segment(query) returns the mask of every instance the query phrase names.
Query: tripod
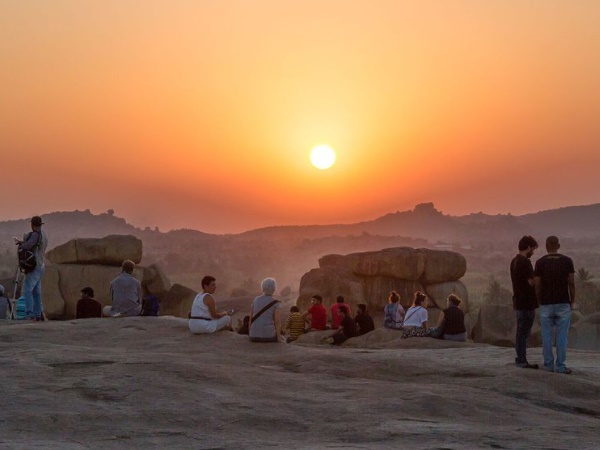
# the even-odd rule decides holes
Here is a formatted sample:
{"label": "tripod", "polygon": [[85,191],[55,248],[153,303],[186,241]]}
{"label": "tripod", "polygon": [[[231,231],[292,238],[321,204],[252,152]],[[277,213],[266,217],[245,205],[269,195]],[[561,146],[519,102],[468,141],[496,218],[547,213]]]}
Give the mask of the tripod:
{"label": "tripod", "polygon": [[14,280],[13,281],[14,288],[12,297],[9,301],[9,312],[11,320],[15,320],[17,313],[17,299],[18,299],[17,295],[19,292],[19,285],[21,282],[22,270],[18,267],[17,267]]}

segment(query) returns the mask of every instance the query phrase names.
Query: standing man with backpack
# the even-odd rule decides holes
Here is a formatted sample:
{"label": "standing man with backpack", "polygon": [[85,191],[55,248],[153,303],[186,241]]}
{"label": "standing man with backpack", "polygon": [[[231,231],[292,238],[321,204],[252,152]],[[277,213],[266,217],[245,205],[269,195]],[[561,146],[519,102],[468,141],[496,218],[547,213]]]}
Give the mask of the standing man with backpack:
{"label": "standing man with backpack", "polygon": [[48,241],[46,233],[42,229],[43,222],[41,216],[35,216],[31,218],[31,225],[32,231],[24,235],[23,240],[15,238],[15,242],[19,247],[19,252],[30,252],[34,255],[30,260],[29,268],[25,270],[25,277],[22,286],[22,295],[25,299],[26,311],[26,319],[39,321],[43,320],[42,311],[41,283],[45,273],[45,268],[44,255],[47,247]]}

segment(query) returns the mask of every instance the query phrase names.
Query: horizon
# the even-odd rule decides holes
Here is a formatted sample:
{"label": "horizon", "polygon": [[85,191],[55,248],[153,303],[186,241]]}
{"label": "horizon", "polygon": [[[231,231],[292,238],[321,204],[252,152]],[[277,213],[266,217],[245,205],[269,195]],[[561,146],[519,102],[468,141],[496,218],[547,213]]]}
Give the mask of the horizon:
{"label": "horizon", "polygon": [[[149,228],[153,230],[157,227],[159,232],[163,233],[167,233],[171,231],[188,230],[198,231],[203,233],[217,235],[240,234],[266,228],[287,227],[336,226],[353,225],[360,222],[368,222],[373,221],[390,214],[414,212],[415,208],[420,205],[414,205],[412,209],[392,211],[356,222],[318,223],[275,224],[269,224],[253,228],[230,232],[215,232],[197,228],[184,227],[178,228],[164,229],[158,225],[148,224],[137,224],[131,221],[128,217],[118,214],[118,211],[113,210],[112,216],[122,219],[129,225],[142,230]],[[586,207],[600,205],[600,202],[596,203],[577,205],[565,205],[553,208],[536,211],[530,211],[519,214],[514,214],[511,212],[491,214],[483,211],[472,212],[465,214],[453,214],[440,210],[434,202],[423,202],[426,204],[433,204],[435,210],[446,216],[455,217],[463,217],[475,214],[484,214],[491,217],[500,215],[501,216],[511,215],[516,217],[567,208]],[[78,209],[68,210],[54,211],[32,214],[31,216],[6,219],[0,216],[0,222],[20,220],[27,221],[34,215],[40,215],[43,220],[46,215],[54,214],[82,212],[89,211],[93,216],[97,216],[108,213],[112,209],[96,212],[88,208],[82,210]]]}
{"label": "horizon", "polygon": [[[162,230],[189,228],[215,234],[238,233],[268,226],[343,224],[365,221],[434,200],[437,209],[455,217],[477,212],[519,215],[573,205],[599,204],[600,131],[595,122],[600,113],[600,26],[600,1],[584,0],[567,4],[558,0],[535,4],[466,0],[454,2],[380,0],[375,6],[365,0],[308,0],[299,3],[274,0],[203,2],[108,0],[99,4],[67,0],[35,3],[7,0],[0,4],[0,42],[5,42],[0,80],[0,152],[4,169],[0,220],[15,220],[49,211],[79,210],[106,211],[110,209],[136,227],[157,226]],[[335,151],[335,163],[323,171],[308,158],[312,148],[328,145]]]}

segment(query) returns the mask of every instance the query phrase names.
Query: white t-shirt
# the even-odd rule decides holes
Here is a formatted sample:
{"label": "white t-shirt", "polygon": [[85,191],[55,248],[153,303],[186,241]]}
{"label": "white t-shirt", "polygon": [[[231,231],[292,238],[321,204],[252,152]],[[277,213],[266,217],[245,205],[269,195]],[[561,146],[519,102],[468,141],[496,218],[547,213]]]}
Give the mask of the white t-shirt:
{"label": "white t-shirt", "polygon": [[425,307],[419,306],[413,306],[408,309],[406,313],[404,321],[403,326],[408,326],[421,327],[422,323],[428,321],[428,313]]}

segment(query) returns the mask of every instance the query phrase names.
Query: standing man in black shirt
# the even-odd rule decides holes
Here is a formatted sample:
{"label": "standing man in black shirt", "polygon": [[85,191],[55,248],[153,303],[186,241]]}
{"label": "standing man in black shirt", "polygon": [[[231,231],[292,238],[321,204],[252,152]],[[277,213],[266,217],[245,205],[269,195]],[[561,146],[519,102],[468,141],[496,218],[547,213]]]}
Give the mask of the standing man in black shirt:
{"label": "standing man in black shirt", "polygon": [[527,343],[535,318],[535,310],[538,306],[534,284],[534,275],[533,266],[530,259],[538,245],[537,241],[531,236],[527,235],[522,237],[518,244],[519,253],[513,259],[510,265],[510,269],[513,291],[513,305],[516,315],[517,326],[515,346],[516,353],[515,364],[519,367],[525,368],[538,369],[538,364],[529,364],[526,354],[527,348]]}
{"label": "standing man in black shirt", "polygon": [[[565,366],[567,345],[567,338],[570,325],[571,313],[575,300],[574,264],[571,258],[558,253],[560,246],[557,236],[549,236],[546,240],[546,247],[548,254],[536,261],[535,268],[535,288],[538,301],[540,305],[540,318],[543,346],[544,366],[546,370],[559,373],[570,374],[572,370]],[[556,360],[553,353],[553,329],[556,329]]]}

